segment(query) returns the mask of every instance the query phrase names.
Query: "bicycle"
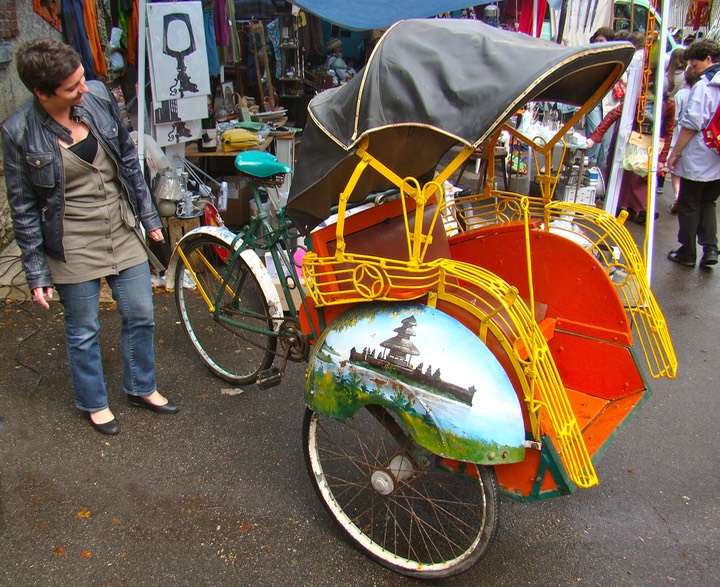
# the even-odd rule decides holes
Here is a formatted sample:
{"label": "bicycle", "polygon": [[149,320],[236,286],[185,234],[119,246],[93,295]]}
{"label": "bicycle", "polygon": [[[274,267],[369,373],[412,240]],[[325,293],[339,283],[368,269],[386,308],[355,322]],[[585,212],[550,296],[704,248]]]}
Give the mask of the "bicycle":
{"label": "bicycle", "polygon": [[[239,385],[255,383],[262,389],[279,384],[288,360],[299,362],[307,359],[310,345],[300,326],[299,320],[300,308],[306,304],[293,256],[302,246],[297,245],[292,221],[285,215],[284,208],[278,205],[272,215],[264,209],[261,189],[280,186],[284,175],[292,170],[267,152],[248,151],[240,154],[236,160],[238,170],[249,178],[252,198],[258,212],[237,234],[222,226],[204,227],[185,236],[172,255],[180,257],[169,265],[176,270],[167,277],[169,283],[173,283],[182,325],[195,351],[211,371],[223,380]],[[268,252],[277,274],[285,305],[285,311],[276,286],[262,262]],[[273,364],[276,357],[283,357],[280,368]],[[300,293],[300,307],[293,296],[296,291]]]}

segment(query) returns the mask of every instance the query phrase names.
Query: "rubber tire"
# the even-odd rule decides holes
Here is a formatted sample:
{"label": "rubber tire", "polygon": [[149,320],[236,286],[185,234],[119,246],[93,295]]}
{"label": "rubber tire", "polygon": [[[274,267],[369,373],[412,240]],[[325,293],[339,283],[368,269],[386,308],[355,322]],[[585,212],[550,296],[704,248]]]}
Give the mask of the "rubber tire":
{"label": "rubber tire", "polygon": [[[398,418],[384,408],[373,406],[394,418],[390,426],[385,426],[364,407],[346,421],[327,418],[307,408],[303,424],[303,441],[306,464],[313,485],[324,506],[348,538],[365,554],[387,568],[404,575],[424,579],[437,579],[456,575],[472,567],[492,543],[498,528],[500,503],[497,479],[493,468],[449,461],[471,475],[460,473],[436,465],[447,461],[428,453],[430,466],[420,469],[415,475],[404,481],[396,482],[396,489],[391,495],[382,495],[373,489],[370,481],[372,472],[384,466],[393,455],[400,453],[411,454],[401,449],[396,439],[398,426],[403,427]],[[445,528],[450,537],[434,531],[438,528]],[[413,537],[408,541],[402,539],[408,536]],[[457,548],[454,542],[463,544]]]}
{"label": "rubber tire", "polygon": [[[270,367],[275,355],[277,337],[266,333],[272,331],[273,325],[268,305],[258,281],[243,258],[239,257],[233,269],[233,276],[225,288],[220,305],[220,314],[236,321],[263,329],[265,333],[255,333],[217,319],[204,300],[184,262],[180,260],[175,276],[175,298],[182,325],[196,353],[212,372],[223,380],[240,385],[255,383],[258,373]],[[214,304],[221,282],[207,264],[220,276],[228,267],[226,261],[230,259],[232,250],[227,243],[210,235],[203,235],[183,248],[183,252],[193,268],[202,287]]]}

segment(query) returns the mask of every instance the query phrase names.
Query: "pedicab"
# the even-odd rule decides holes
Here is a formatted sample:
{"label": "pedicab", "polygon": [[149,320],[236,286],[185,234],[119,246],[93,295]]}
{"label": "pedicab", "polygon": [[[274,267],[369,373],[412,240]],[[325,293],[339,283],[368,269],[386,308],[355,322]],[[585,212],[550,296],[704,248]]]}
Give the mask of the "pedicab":
{"label": "pedicab", "polygon": [[[302,266],[305,297],[297,317],[303,334],[310,343],[306,375],[303,441],[309,477],[323,505],[352,543],[377,562],[404,575],[436,579],[468,570],[486,551],[498,530],[501,493],[525,502],[557,496],[597,485],[596,461],[649,395],[649,378],[675,377],[677,363],[666,324],[647,281],[643,259],[622,221],[595,207],[552,199],[558,179],[548,159],[575,123],[615,84],[635,51],[627,42],[565,47],[464,19],[402,20],[387,31],[358,75],[342,86],[313,98],[287,205],[283,211],[307,240]],[[520,135],[507,123],[524,104],[544,100],[560,101],[579,109],[551,138],[524,137],[546,165],[538,166],[539,198],[497,190],[489,180],[482,193],[451,198],[442,185],[483,145],[493,145],[503,128]],[[239,237],[214,230],[213,235],[241,254],[257,278],[264,270]],[[214,318],[243,304],[230,279],[221,280],[226,302],[213,305]],[[175,255],[172,271],[189,271],[194,259]],[[287,310],[263,320],[278,325],[289,317]],[[247,161],[239,156],[237,168],[248,171]]]}

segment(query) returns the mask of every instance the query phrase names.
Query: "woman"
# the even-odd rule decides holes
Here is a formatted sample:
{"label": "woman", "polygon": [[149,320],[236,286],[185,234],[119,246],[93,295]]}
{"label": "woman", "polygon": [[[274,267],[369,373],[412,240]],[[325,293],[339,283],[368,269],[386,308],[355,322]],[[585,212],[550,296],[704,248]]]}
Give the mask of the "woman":
{"label": "woman", "polygon": [[[589,165],[593,166],[597,164],[604,166],[607,158],[607,151],[612,133],[608,133],[601,142],[586,151],[586,155],[589,160]],[[586,136],[590,135],[597,127],[603,117],[604,109],[607,104],[607,95],[589,112],[585,116],[585,132]],[[614,31],[609,27],[601,27],[595,31],[590,39],[590,43],[600,43],[614,40]],[[608,93],[612,94],[612,90]]]}
{"label": "woman", "polygon": [[685,58],[685,47],[678,47],[671,53],[666,70],[666,91],[673,97],[685,86],[684,73],[687,66],[687,61]]}
{"label": "woman", "polygon": [[130,404],[168,415],[179,411],[176,405],[157,392],[155,379],[153,306],[147,251],[138,225],[138,218],[152,240],[162,242],[161,220],[151,201],[133,143],[111,94],[100,82],[86,82],[79,55],[70,47],[52,39],[39,39],[22,45],[15,54],[19,77],[34,96],[5,120],[2,130],[6,185],[16,239],[22,253],[24,270],[34,300],[47,310],[54,285],[64,309],[68,360],[76,407],[85,413],[94,429],[104,434],[118,434],[120,425],[109,407],[100,356],[98,309],[101,276],[109,283],[121,317],[122,383]]}
{"label": "woman", "polygon": [[[647,197],[647,179],[640,176],[631,171],[623,169],[618,206],[620,210],[627,210],[630,219],[644,225],[646,219]],[[661,126],[661,138],[664,142],[663,146],[659,155],[659,167],[663,168],[668,155],[675,122],[675,103],[666,93],[664,97]],[[605,134],[615,121],[619,120],[622,114],[623,104],[621,103],[606,115],[593,133],[588,137],[587,144],[590,147],[602,140]],[[635,120],[635,130],[639,130],[639,124]]]}

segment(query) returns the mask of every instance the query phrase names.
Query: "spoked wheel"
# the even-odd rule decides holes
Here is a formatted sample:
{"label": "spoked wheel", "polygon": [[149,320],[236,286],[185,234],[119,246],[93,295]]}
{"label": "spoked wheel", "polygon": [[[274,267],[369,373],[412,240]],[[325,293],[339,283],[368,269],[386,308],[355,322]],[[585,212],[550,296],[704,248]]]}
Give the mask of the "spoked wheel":
{"label": "spoked wheel", "polygon": [[444,465],[444,460],[419,448],[405,433],[404,427],[393,413],[379,406],[367,406],[345,421],[328,418],[307,409],[303,427],[305,458],[312,482],[325,507],[352,541],[366,554],[388,568],[405,575],[424,578],[448,577],[467,570],[479,559],[494,539],[498,524],[499,493],[494,469],[453,461],[456,467]]}
{"label": "spoked wheel", "polygon": [[[267,334],[274,329],[267,302],[256,278],[241,256],[231,270],[227,264],[230,260],[232,251],[229,245],[211,236],[204,236],[184,247],[183,251],[201,286],[199,288],[182,259],[179,263],[175,278],[175,296],[182,324],[196,352],[213,373],[225,380],[237,384],[254,383],[259,372],[270,367],[273,361],[277,340],[275,335]],[[219,316],[215,316],[200,291],[203,290],[213,305],[217,302]],[[222,281],[230,271],[229,278],[226,284]],[[226,320],[230,320],[243,325],[231,324]],[[218,301],[218,294],[222,289],[222,294]]]}

